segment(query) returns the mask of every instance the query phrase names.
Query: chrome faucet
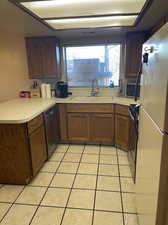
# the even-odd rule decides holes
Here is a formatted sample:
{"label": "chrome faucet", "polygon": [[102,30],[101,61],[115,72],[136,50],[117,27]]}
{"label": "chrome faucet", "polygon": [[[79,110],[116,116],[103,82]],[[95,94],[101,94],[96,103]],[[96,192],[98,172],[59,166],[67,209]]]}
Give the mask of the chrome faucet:
{"label": "chrome faucet", "polygon": [[99,92],[98,80],[97,79],[93,79],[92,82],[91,94],[89,95],[93,96],[97,96]]}

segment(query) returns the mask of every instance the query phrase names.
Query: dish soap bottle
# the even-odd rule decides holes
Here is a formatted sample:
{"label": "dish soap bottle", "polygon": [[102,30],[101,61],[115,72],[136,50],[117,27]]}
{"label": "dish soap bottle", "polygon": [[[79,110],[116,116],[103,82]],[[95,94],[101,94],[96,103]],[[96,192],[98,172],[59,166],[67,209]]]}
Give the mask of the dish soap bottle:
{"label": "dish soap bottle", "polygon": [[114,88],[114,83],[111,79],[110,81],[109,88]]}

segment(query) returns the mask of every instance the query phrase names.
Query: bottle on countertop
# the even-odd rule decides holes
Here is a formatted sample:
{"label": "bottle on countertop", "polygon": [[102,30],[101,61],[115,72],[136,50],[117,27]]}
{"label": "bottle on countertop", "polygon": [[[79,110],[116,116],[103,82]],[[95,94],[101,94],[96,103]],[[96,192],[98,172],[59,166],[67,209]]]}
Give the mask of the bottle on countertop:
{"label": "bottle on countertop", "polygon": [[114,87],[114,83],[111,79],[110,81],[109,88],[114,88],[115,86]]}

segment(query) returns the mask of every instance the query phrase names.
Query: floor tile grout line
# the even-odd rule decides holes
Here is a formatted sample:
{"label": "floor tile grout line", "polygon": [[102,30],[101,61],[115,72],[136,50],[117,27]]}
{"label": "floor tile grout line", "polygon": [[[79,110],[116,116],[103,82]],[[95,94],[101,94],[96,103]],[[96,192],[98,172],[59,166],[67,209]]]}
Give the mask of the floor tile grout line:
{"label": "floor tile grout line", "polygon": [[[95,211],[102,212],[117,213],[121,214],[121,211],[113,211],[107,210],[95,209]],[[93,211],[93,209],[83,208],[67,207],[66,209],[82,210],[91,211]],[[54,206],[44,205],[40,205],[40,207],[51,208],[58,208],[65,209],[65,207],[61,206]],[[13,205],[29,206],[36,206],[36,207],[39,205],[31,204],[26,203],[28,204],[19,203],[15,202]],[[124,213],[126,214],[133,215],[137,215],[137,213],[127,212]],[[5,203],[9,204],[10,203],[4,202],[1,203]]]}
{"label": "floor tile grout line", "polygon": [[99,175],[99,171],[100,157],[101,149],[101,145],[99,145],[99,150],[98,165],[97,169],[96,182],[95,190],[94,199],[93,210],[92,221],[92,225],[94,224],[95,211],[96,207],[96,198],[97,190]]}
{"label": "floor tile grout line", "polygon": [[[102,165],[119,165],[117,164],[119,163],[99,163]],[[63,163],[75,163],[73,164],[78,163],[78,161],[74,162],[76,161],[63,161]],[[97,163],[87,162],[81,162],[81,164],[90,164],[93,165],[91,164],[97,165]],[[59,163],[61,161],[53,160],[48,161],[51,162],[55,162]],[[129,164],[119,164],[120,166],[129,166]],[[98,156],[100,155],[95,155]]]}
{"label": "floor tile grout line", "polygon": [[37,212],[40,207],[42,202],[45,197],[48,190],[49,189],[52,182],[61,164],[64,157],[65,157],[66,153],[70,147],[70,143],[67,147],[67,149],[65,153],[64,153],[61,161],[60,162],[58,167],[57,168],[56,172],[52,174],[54,175],[53,176],[48,186],[47,187],[45,192],[36,209],[29,223],[29,225],[31,225],[32,222]]}
{"label": "floor tile grout line", "polygon": [[[99,176],[101,176],[105,177],[103,176],[108,177],[120,177],[118,176],[111,175],[107,175],[99,174]],[[61,172],[57,172],[57,174],[75,174],[75,173]],[[90,175],[94,176],[97,174],[89,174],[81,173],[77,173],[80,175]],[[133,177],[124,176],[120,176],[121,178],[133,179],[131,178]],[[81,166],[81,163],[80,164]],[[117,166],[117,165],[116,164],[116,166]]]}
{"label": "floor tile grout line", "polygon": [[[0,220],[0,224],[9,212],[17,200],[23,192],[26,186],[24,185],[22,189],[17,196],[15,200],[11,203],[8,204],[12,204],[11,205],[4,215]],[[4,186],[5,186],[5,185],[4,184]]]}
{"label": "floor tile grout line", "polygon": [[[106,155],[109,156],[109,155],[112,156],[116,156],[116,154],[114,153],[101,153],[101,155],[106,156]],[[99,155],[99,153],[85,153],[85,152],[82,154],[87,155]],[[76,155],[83,153],[81,152],[67,152],[67,154],[78,154]],[[63,152],[56,152],[59,153],[65,153]],[[124,156],[126,155],[122,155],[120,156]]]}
{"label": "floor tile grout line", "polygon": [[[90,188],[77,188],[73,187],[72,189],[75,190],[82,190],[95,191],[95,190],[104,192],[117,193],[126,193],[134,195],[135,193],[136,192],[122,191],[108,190],[104,189],[100,189],[96,188],[98,189],[94,188],[96,189]],[[61,189],[70,190],[71,188],[72,187],[67,187],[55,186],[51,186],[48,188],[55,189]],[[32,187],[39,188],[47,188],[47,186],[35,185],[30,185],[26,187],[30,187],[34,188]],[[6,201],[5,203],[7,203],[12,204],[12,202],[10,202]],[[5,201],[0,201],[0,203],[4,203],[4,202]],[[79,175],[78,173],[77,176]],[[38,205],[37,203],[36,205]],[[99,176],[98,177],[99,179]]]}
{"label": "floor tile grout line", "polygon": [[83,144],[83,149],[79,162],[76,172],[74,178],[72,185],[70,189],[69,195],[66,203],[64,211],[62,217],[60,224],[61,225],[62,225],[65,214],[68,207],[68,205],[70,198],[73,188],[73,187],[75,183],[76,178],[78,174],[78,172],[80,165],[83,155],[85,148],[85,146],[87,145]]}
{"label": "floor tile grout line", "polygon": [[123,225],[125,225],[124,209],[123,201],[122,188],[120,174],[120,169],[119,160],[118,151],[116,147],[117,154],[118,168],[119,178],[120,192],[121,201],[122,213],[123,221]]}
{"label": "floor tile grout line", "polygon": [[[91,175],[95,176],[97,174],[95,173],[96,174],[86,173],[77,173],[80,175]],[[57,174],[76,174],[72,172],[70,172],[72,173],[68,172],[57,172]],[[114,177],[118,177],[120,176],[111,175],[107,175],[99,174],[99,176]],[[54,170],[53,172],[47,171],[42,171],[39,173],[45,173],[54,174],[55,172]],[[133,180],[132,179],[132,177],[130,176],[122,176],[120,175],[121,178],[125,178]],[[84,163],[80,163],[80,165],[82,164]],[[80,162],[76,163],[79,164],[79,163]],[[98,164],[93,164],[96,165]],[[102,165],[101,163],[100,165]],[[117,164],[116,166],[118,166]]]}

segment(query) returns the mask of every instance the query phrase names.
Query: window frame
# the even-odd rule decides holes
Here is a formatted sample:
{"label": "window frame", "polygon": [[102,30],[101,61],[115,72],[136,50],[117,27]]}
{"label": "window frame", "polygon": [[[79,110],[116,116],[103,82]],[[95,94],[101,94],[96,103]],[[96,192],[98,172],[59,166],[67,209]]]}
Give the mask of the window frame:
{"label": "window frame", "polygon": [[[87,46],[85,47],[90,46],[97,46],[114,45],[120,45],[120,57],[119,74],[119,79],[120,81],[121,69],[122,51],[122,42],[111,42],[107,43],[103,43],[95,44],[96,43],[92,44],[92,43],[87,44],[83,43],[79,44],[68,44],[62,45],[63,57],[63,69],[64,73],[62,74],[64,78],[65,81],[68,82],[67,64],[66,48],[69,47],[82,47]],[[70,88],[88,88],[91,86],[71,86],[68,84]],[[100,86],[100,88],[109,88],[106,86]],[[115,88],[119,87],[119,85],[117,86],[115,86]]]}

